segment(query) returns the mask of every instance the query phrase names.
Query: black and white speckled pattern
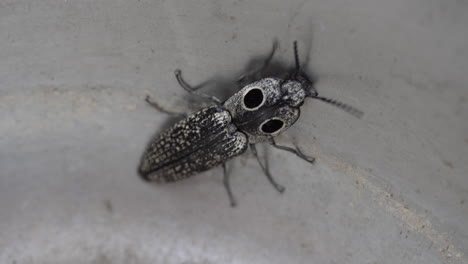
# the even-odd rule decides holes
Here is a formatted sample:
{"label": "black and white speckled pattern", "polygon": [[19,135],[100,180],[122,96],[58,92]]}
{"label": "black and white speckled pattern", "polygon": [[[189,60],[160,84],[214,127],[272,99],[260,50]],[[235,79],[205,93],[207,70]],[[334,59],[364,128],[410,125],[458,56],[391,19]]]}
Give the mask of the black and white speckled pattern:
{"label": "black and white speckled pattern", "polygon": [[[305,93],[300,84],[294,81],[287,81],[283,83],[281,79],[273,78],[265,78],[248,85],[232,96],[224,103],[224,107],[231,113],[234,123],[238,129],[247,134],[250,144],[268,141],[272,137],[279,135],[290,127],[296,122],[300,115],[299,107],[305,99]],[[252,110],[246,110],[243,101],[246,92],[255,87],[262,90],[265,98],[264,102],[258,109]],[[275,133],[269,134],[262,132],[260,129],[262,123],[272,118],[281,119],[284,123],[283,128]]]}
{"label": "black and white speckled pattern", "polygon": [[232,120],[230,113],[224,108],[218,106],[214,106],[202,110],[193,114],[185,119],[180,121],[157,137],[149,146],[143,155],[139,170],[140,174],[146,179],[158,182],[171,182],[183,179],[192,175],[209,169],[245,152],[248,144],[247,137],[241,132],[237,131],[231,122]]}
{"label": "black and white speckled pattern", "polygon": [[[272,106],[276,104],[281,98],[281,94],[282,94],[280,85],[281,83],[281,79],[275,78],[265,78],[258,81],[252,83],[246,86],[226,100],[223,105],[230,112],[232,116],[233,120],[245,120],[250,119],[250,116],[263,108],[267,108]],[[262,90],[265,98],[263,105],[259,109],[252,111],[246,111],[243,105],[243,98],[246,92],[254,87],[258,88]]]}

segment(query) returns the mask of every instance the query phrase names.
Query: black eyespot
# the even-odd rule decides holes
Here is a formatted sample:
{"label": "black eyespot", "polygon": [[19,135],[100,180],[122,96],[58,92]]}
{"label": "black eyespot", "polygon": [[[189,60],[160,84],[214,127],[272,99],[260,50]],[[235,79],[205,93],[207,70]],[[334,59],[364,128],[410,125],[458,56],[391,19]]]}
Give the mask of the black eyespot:
{"label": "black eyespot", "polygon": [[244,96],[243,100],[244,104],[247,109],[251,109],[259,107],[263,102],[264,100],[264,96],[262,90],[261,90],[257,88],[252,88],[254,89],[249,90]]}
{"label": "black eyespot", "polygon": [[261,131],[265,133],[270,133],[268,134],[274,133],[280,130],[284,126],[284,122],[282,120],[276,119],[271,119],[261,125]]}

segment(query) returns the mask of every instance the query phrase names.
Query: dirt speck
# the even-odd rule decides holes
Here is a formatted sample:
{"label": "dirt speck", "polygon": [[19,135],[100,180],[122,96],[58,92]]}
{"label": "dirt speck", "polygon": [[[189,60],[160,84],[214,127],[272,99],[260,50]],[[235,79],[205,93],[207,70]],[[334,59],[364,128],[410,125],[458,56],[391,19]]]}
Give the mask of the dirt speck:
{"label": "dirt speck", "polygon": [[442,160],[443,164],[448,167],[452,169],[454,168],[453,163],[449,161],[445,160]]}
{"label": "dirt speck", "polygon": [[113,212],[113,205],[111,200],[109,199],[107,199],[103,201],[106,211],[110,214],[114,213]]}
{"label": "dirt speck", "polygon": [[444,257],[449,258],[455,257],[458,258],[462,256],[458,254],[456,254],[454,255],[451,249],[453,247],[450,245],[446,245],[448,246],[444,248],[440,248],[439,251],[440,252],[442,253]]}
{"label": "dirt speck", "polygon": [[129,111],[132,111],[136,109],[136,105],[127,105],[122,108]]}
{"label": "dirt speck", "polygon": [[238,33],[236,32],[234,32],[231,37],[230,39],[224,41],[225,43],[229,43],[228,42],[236,40],[238,36]]}

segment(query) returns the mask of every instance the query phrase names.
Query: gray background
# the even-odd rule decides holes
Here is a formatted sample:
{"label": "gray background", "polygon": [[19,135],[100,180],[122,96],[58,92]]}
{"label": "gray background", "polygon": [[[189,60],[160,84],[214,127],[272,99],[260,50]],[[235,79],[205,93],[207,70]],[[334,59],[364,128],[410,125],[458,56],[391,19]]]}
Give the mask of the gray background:
{"label": "gray background", "polygon": [[[215,1],[170,1],[104,0],[100,1],[0,0],[0,263],[380,263],[468,263],[468,89],[468,2],[460,0],[431,0]],[[267,54],[275,37],[282,43],[276,58],[292,64],[292,40],[298,39],[302,58],[310,53],[310,65],[319,79],[316,87],[322,94],[359,107],[366,113],[360,121],[322,102],[308,101],[303,107],[301,120],[277,140],[284,145],[295,141],[318,159],[316,165],[310,165],[290,154],[267,148],[260,148],[262,155],[266,153],[278,181],[288,188],[282,196],[270,186],[249,152],[230,163],[232,187],[240,205],[231,210],[222,183],[222,170],[218,168],[173,185],[156,186],[142,182],[135,173],[139,158],[150,137],[166,123],[168,117],[147,106],[143,100],[147,93],[168,108],[185,111],[196,109],[173,78],[173,70],[181,67],[187,80],[194,84],[213,78],[226,85],[240,75],[251,58]]]}

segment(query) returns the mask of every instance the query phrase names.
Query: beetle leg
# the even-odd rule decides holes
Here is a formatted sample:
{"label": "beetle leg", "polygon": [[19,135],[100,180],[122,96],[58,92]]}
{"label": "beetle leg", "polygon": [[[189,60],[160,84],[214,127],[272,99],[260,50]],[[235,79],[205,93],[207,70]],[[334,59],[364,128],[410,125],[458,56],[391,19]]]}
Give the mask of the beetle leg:
{"label": "beetle leg", "polygon": [[200,85],[196,87],[192,87],[188,84],[185,81],[182,77],[182,74],[180,69],[176,69],[174,73],[177,80],[180,86],[185,90],[191,94],[193,94],[200,97],[208,99],[214,102],[215,104],[219,105],[223,102],[221,100],[214,96],[198,92],[197,90],[204,86],[204,84]]}
{"label": "beetle leg", "polygon": [[279,149],[290,152],[295,154],[302,159],[312,164],[315,162],[315,158],[310,156],[308,156],[301,152],[301,151],[296,145],[296,149],[284,146],[277,145],[274,139],[270,139],[270,144],[274,147],[278,149]]}
{"label": "beetle leg", "polygon": [[235,199],[233,195],[231,190],[229,178],[229,174],[226,167],[226,163],[222,163],[224,175],[223,178],[223,183],[228,195],[230,201],[231,207],[235,207],[237,204]]}
{"label": "beetle leg", "polygon": [[256,75],[260,73],[266,69],[269,65],[279,45],[278,41],[276,38],[273,43],[273,47],[269,55],[268,55],[260,66],[249,71],[240,76],[237,81],[237,82],[241,88],[248,84],[255,81],[256,77]]}
{"label": "beetle leg", "polygon": [[161,112],[169,115],[187,117],[188,115],[188,114],[184,112],[176,112],[170,111],[165,109],[158,103],[150,99],[152,98],[148,95],[147,95],[145,99],[146,102],[150,105],[157,110]]}
{"label": "beetle leg", "polygon": [[257,152],[256,147],[254,144],[250,144],[250,148],[251,150],[258,162],[263,171],[270,182],[278,192],[283,193],[285,189],[285,187],[277,183],[271,175],[269,170],[268,166],[263,165],[262,162],[261,162]]}

